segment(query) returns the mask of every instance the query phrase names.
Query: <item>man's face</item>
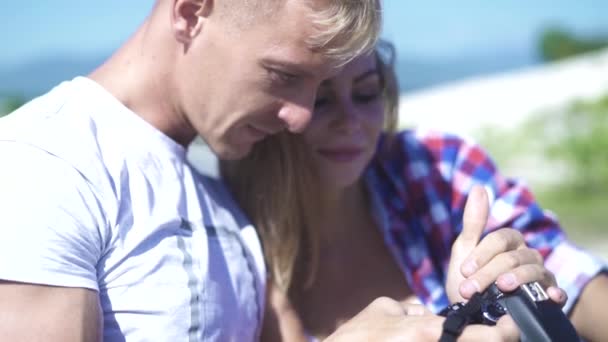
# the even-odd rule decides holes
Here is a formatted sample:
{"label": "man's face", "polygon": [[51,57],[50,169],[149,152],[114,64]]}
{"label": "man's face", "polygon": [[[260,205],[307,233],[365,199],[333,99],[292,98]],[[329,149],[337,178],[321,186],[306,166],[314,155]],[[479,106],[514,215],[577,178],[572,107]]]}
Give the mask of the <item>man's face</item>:
{"label": "man's face", "polygon": [[313,11],[304,1],[286,0],[283,6],[270,19],[256,18],[251,26],[235,24],[235,19],[213,14],[207,18],[200,33],[191,43],[184,68],[180,70],[180,93],[182,110],[195,130],[221,158],[232,159],[241,158],[247,154],[254,143],[283,129],[298,133],[306,126],[310,119],[318,85],[333,69],[331,62],[318,53],[313,53],[305,42],[314,32],[310,15]]}

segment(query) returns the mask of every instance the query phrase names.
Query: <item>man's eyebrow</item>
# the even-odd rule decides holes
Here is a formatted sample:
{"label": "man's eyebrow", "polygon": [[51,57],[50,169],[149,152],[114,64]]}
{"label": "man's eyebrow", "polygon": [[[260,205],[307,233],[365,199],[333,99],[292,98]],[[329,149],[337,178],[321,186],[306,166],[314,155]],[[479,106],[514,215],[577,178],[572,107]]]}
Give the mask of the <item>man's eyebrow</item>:
{"label": "man's eyebrow", "polygon": [[272,59],[262,59],[262,64],[269,67],[274,67],[278,68],[282,71],[293,73],[300,76],[307,78],[312,78],[313,74],[306,70],[299,64],[287,61],[280,61]]}

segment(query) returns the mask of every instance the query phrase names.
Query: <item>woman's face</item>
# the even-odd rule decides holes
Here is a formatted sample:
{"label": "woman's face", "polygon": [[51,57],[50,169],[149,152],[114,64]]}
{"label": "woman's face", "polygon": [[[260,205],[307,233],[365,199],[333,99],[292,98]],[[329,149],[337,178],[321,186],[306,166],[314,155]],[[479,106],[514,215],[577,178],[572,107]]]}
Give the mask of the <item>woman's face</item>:
{"label": "woman's face", "polygon": [[380,73],[377,67],[376,58],[373,54],[359,57],[347,64],[339,74],[323,82],[318,91],[312,121],[303,134],[315,167],[321,177],[322,185],[341,188],[354,184],[360,177],[373,156],[376,148],[377,141],[382,130],[384,118],[383,89]]}

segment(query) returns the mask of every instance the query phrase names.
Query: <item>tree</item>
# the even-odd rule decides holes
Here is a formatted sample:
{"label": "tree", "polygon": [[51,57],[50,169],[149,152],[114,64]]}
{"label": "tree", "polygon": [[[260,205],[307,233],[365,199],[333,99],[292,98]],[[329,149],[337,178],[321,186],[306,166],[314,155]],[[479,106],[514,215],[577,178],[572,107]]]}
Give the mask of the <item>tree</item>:
{"label": "tree", "polygon": [[599,50],[608,46],[608,37],[604,36],[600,36],[588,38],[579,38],[560,28],[548,28],[541,34],[539,47],[541,56],[544,62],[549,62],[559,60],[585,53]]}
{"label": "tree", "polygon": [[22,97],[18,96],[12,96],[10,97],[4,101],[3,106],[0,106],[0,117],[4,116],[12,112],[23,105],[26,101],[26,99]]}

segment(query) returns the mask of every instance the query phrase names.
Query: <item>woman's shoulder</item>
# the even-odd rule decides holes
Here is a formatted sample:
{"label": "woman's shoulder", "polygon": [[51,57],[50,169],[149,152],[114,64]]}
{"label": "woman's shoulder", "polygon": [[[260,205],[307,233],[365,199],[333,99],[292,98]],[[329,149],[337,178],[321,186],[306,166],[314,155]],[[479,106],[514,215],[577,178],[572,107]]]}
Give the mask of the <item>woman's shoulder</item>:
{"label": "woman's shoulder", "polygon": [[384,134],[381,140],[381,145],[379,146],[378,155],[381,159],[402,159],[415,160],[442,157],[456,153],[461,149],[478,148],[476,141],[472,138],[467,136],[439,130],[417,128],[415,129],[405,129],[393,134]]}
{"label": "woman's shoulder", "polygon": [[438,149],[452,146],[475,145],[477,144],[473,138],[469,136],[441,130],[424,128],[413,128],[411,129],[404,129],[394,134],[394,141],[405,147],[417,147],[415,148],[425,147],[429,149]]}
{"label": "woman's shoulder", "polygon": [[490,157],[472,138],[444,131],[425,129],[406,129],[394,134],[383,136],[374,159],[373,168],[379,170],[393,178],[401,179],[406,178],[414,182],[418,182],[430,177],[437,181],[441,179],[448,180],[454,175],[456,169],[462,169],[466,172],[470,172],[470,169],[481,165],[492,171],[494,167]]}

